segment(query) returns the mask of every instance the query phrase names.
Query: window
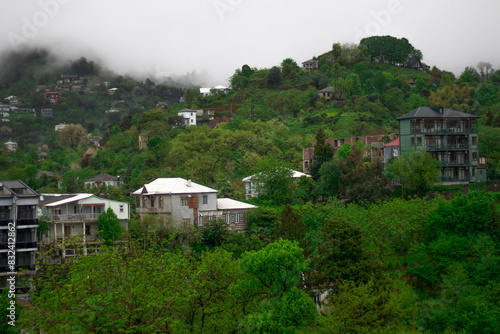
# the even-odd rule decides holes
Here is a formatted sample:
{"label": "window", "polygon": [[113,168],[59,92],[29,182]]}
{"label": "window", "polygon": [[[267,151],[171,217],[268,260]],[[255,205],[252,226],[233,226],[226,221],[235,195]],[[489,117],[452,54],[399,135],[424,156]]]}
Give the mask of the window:
{"label": "window", "polygon": [[472,168],[472,177],[475,177],[475,168]]}
{"label": "window", "polygon": [[198,221],[198,226],[203,226],[203,216],[199,216]]}
{"label": "window", "polygon": [[472,136],[471,138],[472,142],[472,145],[477,145],[477,137],[476,136]]}
{"label": "window", "polygon": [[120,212],[124,212],[124,205],[120,205]]}
{"label": "window", "polygon": [[473,160],[476,161],[477,161],[478,157],[478,153],[477,152],[473,152],[472,155]]}
{"label": "window", "polygon": [[74,212],[76,215],[77,211],[77,206],[74,206]]}
{"label": "window", "polygon": [[164,200],[163,196],[160,196],[159,199],[159,207],[162,208],[164,207]]}
{"label": "window", "polygon": [[64,226],[64,233],[65,235],[70,236],[71,234],[71,226]]}
{"label": "window", "polygon": [[181,206],[188,206],[189,203],[188,198],[189,197],[181,197]]}
{"label": "window", "polygon": [[145,208],[147,207],[147,197],[145,196],[141,199],[143,200],[142,207]]}
{"label": "window", "polygon": [[150,207],[153,208],[154,208],[155,204],[154,206],[155,200],[154,196],[153,196],[151,197],[150,198]]}
{"label": "window", "polygon": [[90,226],[88,225],[86,225],[85,228],[85,235],[90,235],[91,234],[90,230]]}
{"label": "window", "polygon": [[203,198],[203,202],[201,203],[205,204],[208,204],[208,196],[204,195]]}
{"label": "window", "polygon": [[417,146],[422,146],[422,138],[421,137],[417,137]]}
{"label": "window", "polygon": [[415,138],[411,138],[411,146],[414,147],[415,145]]}
{"label": "window", "polygon": [[239,217],[240,215],[239,214],[235,214],[235,224],[239,224],[240,220]]}

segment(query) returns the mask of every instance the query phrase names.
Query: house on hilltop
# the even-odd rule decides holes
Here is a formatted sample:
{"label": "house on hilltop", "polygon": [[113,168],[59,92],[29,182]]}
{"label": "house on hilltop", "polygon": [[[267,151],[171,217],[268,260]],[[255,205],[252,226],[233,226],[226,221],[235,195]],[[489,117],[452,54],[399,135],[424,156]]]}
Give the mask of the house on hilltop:
{"label": "house on hilltop", "polygon": [[302,65],[303,69],[307,71],[311,71],[318,70],[319,68],[319,62],[313,59],[311,59],[302,63]]}
{"label": "house on hilltop", "polygon": [[196,124],[196,119],[197,111],[186,108],[182,109],[183,110],[178,111],[178,116],[182,117],[184,121],[184,125],[187,126],[197,125]]}

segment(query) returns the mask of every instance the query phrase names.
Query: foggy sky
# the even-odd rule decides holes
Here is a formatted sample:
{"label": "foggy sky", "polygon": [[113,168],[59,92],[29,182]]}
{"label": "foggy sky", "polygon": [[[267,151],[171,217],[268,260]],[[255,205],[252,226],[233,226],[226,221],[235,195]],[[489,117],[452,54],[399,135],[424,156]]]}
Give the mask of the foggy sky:
{"label": "foggy sky", "polygon": [[496,70],[500,68],[500,44],[497,36],[500,31],[500,0],[478,0],[474,2],[462,0],[307,0],[110,0],[0,0],[0,51],[11,50],[23,46],[46,46],[59,55],[73,59],[83,56],[100,63],[119,73],[158,79],[165,76],[190,74],[195,84],[206,86],[226,84],[229,77],[244,64],[258,68],[278,66],[284,58],[292,57],[299,65],[304,61],[330,50],[333,43],[358,43],[360,38],[375,35],[388,35],[407,38],[413,46],[423,52],[425,63],[459,75],[466,66],[474,66],[480,61],[490,62]]}

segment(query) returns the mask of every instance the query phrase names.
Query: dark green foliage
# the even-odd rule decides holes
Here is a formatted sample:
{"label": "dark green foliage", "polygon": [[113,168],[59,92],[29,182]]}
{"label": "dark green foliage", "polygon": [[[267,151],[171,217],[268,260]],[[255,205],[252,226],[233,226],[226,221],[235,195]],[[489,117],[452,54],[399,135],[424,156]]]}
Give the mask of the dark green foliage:
{"label": "dark green foliage", "polygon": [[413,57],[420,60],[423,59],[421,52],[413,47],[405,37],[400,39],[390,36],[373,36],[371,37],[363,38],[360,42],[360,48],[364,48],[369,57],[374,61],[383,63],[396,64],[407,64],[410,58]]}
{"label": "dark green foliage", "polygon": [[221,219],[214,219],[206,223],[202,231],[203,240],[202,238],[203,244],[211,248],[217,247],[224,243],[229,236],[229,232],[227,223]]}
{"label": "dark green foliage", "polygon": [[319,235],[318,248],[312,260],[311,269],[307,274],[307,286],[325,290],[335,290],[335,287],[346,281],[350,281],[356,284],[363,284],[373,280],[379,280],[383,278],[382,265],[371,257],[363,247],[364,239],[365,239],[361,230],[350,225],[344,219],[338,218],[333,218],[325,221],[324,226],[319,229],[320,233]]}
{"label": "dark green foliage", "polygon": [[280,218],[276,227],[276,235],[280,238],[288,240],[300,242],[304,237],[306,233],[306,229],[304,224],[299,214],[293,210],[293,208],[288,204],[286,204],[281,213]]}
{"label": "dark green foliage", "polygon": [[500,233],[500,223],[493,197],[488,193],[484,191],[470,191],[467,195],[459,194],[457,197],[450,201],[441,200],[436,210],[429,215],[428,222],[428,229],[432,236],[436,237],[440,235],[444,235],[449,234],[462,236],[473,235],[480,233],[487,233],[499,241]]}
{"label": "dark green foliage", "polygon": [[279,67],[275,66],[271,68],[268,73],[267,80],[268,85],[273,86],[278,86],[281,82],[281,71]]}
{"label": "dark green foliage", "polygon": [[322,127],[319,127],[316,134],[315,139],[314,154],[313,161],[310,168],[311,174],[314,180],[318,180],[320,176],[320,169],[323,164],[328,161],[332,159],[334,154],[334,150],[330,144],[326,142],[326,136]]}
{"label": "dark green foliage", "polygon": [[[5,288],[0,291],[0,333],[5,334],[14,334],[22,332],[19,326],[19,319],[21,315],[22,308],[17,302],[16,297],[12,298],[9,298],[9,289]],[[10,318],[11,313],[9,308],[14,307],[14,319]],[[11,300],[15,303],[12,307]],[[11,325],[14,324],[14,326]]]}

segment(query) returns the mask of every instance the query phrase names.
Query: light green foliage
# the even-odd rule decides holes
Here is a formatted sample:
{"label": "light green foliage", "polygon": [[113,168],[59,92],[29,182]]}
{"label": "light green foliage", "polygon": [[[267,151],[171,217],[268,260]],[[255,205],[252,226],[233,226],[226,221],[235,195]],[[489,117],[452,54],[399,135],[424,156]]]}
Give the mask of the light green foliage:
{"label": "light green foliage", "polygon": [[393,161],[388,170],[387,175],[390,179],[400,180],[403,193],[408,190],[413,191],[420,197],[424,195],[427,190],[429,190],[432,185],[440,181],[440,177],[439,162],[434,159],[431,154],[422,149],[417,150],[413,150],[403,153],[399,159]]}
{"label": "light green foliage", "polygon": [[280,240],[269,245],[257,252],[253,251],[245,254],[240,261],[242,269],[252,277],[250,289],[262,296],[267,296],[267,299],[260,303],[257,312],[246,317],[247,333],[293,333],[295,327],[314,321],[316,311],[311,299],[302,291],[298,290],[296,286],[301,278],[301,273],[307,269],[308,264],[303,255],[303,251],[296,243],[286,240]]}
{"label": "light green foliage", "polygon": [[252,181],[256,191],[259,195],[259,197],[263,197],[272,201],[276,205],[282,205],[287,203],[290,201],[292,194],[293,174],[292,170],[284,167],[272,167],[253,176]]}
{"label": "light green foliage", "polygon": [[106,211],[100,214],[97,222],[101,238],[105,241],[106,244],[111,244],[120,239],[122,231],[119,220],[113,210],[109,207]]}
{"label": "light green foliage", "polygon": [[337,150],[337,157],[339,160],[343,160],[345,161],[350,154],[351,152],[351,144],[346,142]]}

